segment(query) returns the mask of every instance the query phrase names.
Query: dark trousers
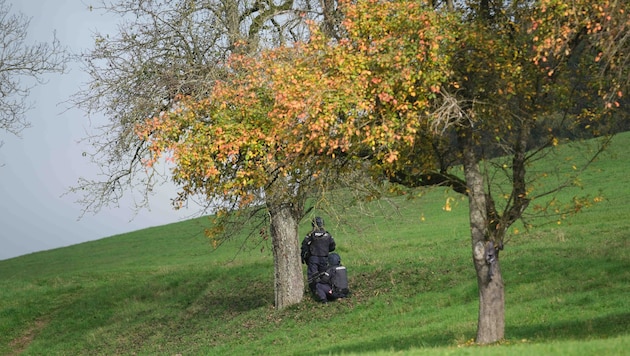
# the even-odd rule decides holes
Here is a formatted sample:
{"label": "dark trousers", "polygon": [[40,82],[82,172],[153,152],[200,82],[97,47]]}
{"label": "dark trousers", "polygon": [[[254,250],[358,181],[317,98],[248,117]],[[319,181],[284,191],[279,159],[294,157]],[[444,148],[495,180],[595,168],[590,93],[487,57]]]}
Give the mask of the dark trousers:
{"label": "dark trousers", "polygon": [[325,272],[327,269],[328,260],[327,256],[310,256],[308,261],[307,270],[307,276],[309,283],[310,288],[314,293],[315,289],[315,282],[312,278],[321,272]]}
{"label": "dark trousers", "polygon": [[332,289],[330,285],[323,283],[316,283],[314,290],[314,292],[320,302],[326,302],[330,299],[332,299]]}

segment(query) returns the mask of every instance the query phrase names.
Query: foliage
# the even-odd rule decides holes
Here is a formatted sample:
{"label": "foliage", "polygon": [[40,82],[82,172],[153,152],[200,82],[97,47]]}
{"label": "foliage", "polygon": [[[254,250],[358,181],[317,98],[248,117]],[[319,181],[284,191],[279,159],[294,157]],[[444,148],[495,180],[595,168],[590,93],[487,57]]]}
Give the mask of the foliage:
{"label": "foliage", "polygon": [[[321,16],[321,9],[317,3],[286,1],[191,1],[187,0],[130,2],[122,1],[101,1],[91,9],[113,16],[121,25],[114,34],[95,33],[93,48],[83,53],[82,60],[90,79],[87,87],[80,89],[72,99],[73,103],[90,114],[104,114],[108,121],[100,127],[93,127],[85,139],[93,145],[93,150],[84,153],[101,169],[100,177],[82,177],[71,191],[80,195],[79,201],[86,212],[97,213],[103,206],[118,204],[123,195],[132,194],[139,208],[146,207],[155,186],[171,179],[155,166],[149,169],[144,164],[151,154],[146,141],[135,133],[135,126],[147,119],[176,108],[178,99],[183,96],[204,100],[215,82],[227,75],[224,63],[230,55],[236,52],[256,52],[260,49],[305,37],[304,19]],[[201,199],[200,204],[202,209],[209,203]],[[308,7],[312,11],[304,11],[303,7]],[[169,165],[162,162],[160,167]]]}
{"label": "foliage", "polygon": [[[462,161],[455,135],[461,126],[475,127],[475,150],[482,158],[504,156],[508,161],[499,163],[508,179],[518,183],[510,199],[502,205],[507,213],[513,203],[517,212],[527,206],[527,188],[537,177],[525,181],[525,166],[535,158],[523,156],[524,149],[552,147],[563,139],[582,137],[587,129],[598,135],[612,132],[607,121],[615,117],[606,111],[620,103],[604,104],[593,98],[604,90],[623,96],[619,88],[609,84],[624,77],[599,73],[599,57],[588,48],[604,45],[610,36],[595,36],[579,43],[581,51],[572,48],[570,42],[551,50],[550,43],[567,25],[562,9],[541,11],[547,5],[509,4],[503,8],[474,6],[464,7],[462,13],[436,10],[430,3],[406,1],[385,2],[360,1],[342,4],[344,37],[333,41],[313,27],[309,42],[276,48],[250,58],[240,57],[231,62],[232,70],[248,73],[223,81],[231,93],[219,88],[205,105],[226,109],[226,115],[249,115],[263,127],[286,129],[286,133],[269,133],[272,141],[284,144],[264,147],[271,152],[281,151],[297,172],[303,162],[315,159],[318,166],[339,156],[371,159],[370,168],[379,176],[384,170],[389,179],[413,185],[410,181],[398,180],[397,175],[440,174],[461,186],[460,178],[444,174]],[[590,28],[601,18],[613,13],[624,14],[623,4],[615,3],[615,9],[599,14],[597,18],[569,22],[578,28]],[[591,30],[592,34],[624,32],[623,16],[614,16],[607,24],[611,31]],[[608,56],[626,60],[624,45]],[[502,224],[507,227],[520,216],[514,215]],[[573,46],[577,46],[574,34],[564,34],[562,38],[573,38]],[[520,158],[513,164],[510,157],[517,153]]]}
{"label": "foliage", "polygon": [[619,100],[627,90],[629,82],[628,71],[628,51],[630,43],[628,32],[630,28],[630,21],[628,17],[629,6],[625,1],[611,0],[594,2],[586,1],[577,1],[569,3],[552,0],[542,0],[533,13],[530,31],[536,34],[534,39],[535,45],[533,49],[537,52],[535,62],[550,63],[547,67],[549,77],[556,71],[553,65],[583,49],[578,45],[583,38],[588,38],[588,45],[593,47],[594,60],[602,73],[606,73],[611,79],[600,93],[606,102],[607,107],[619,107]]}
{"label": "foliage", "polygon": [[[428,109],[428,96],[434,95],[445,70],[441,44],[450,41],[440,25],[441,17],[418,4],[391,3],[372,12],[372,26],[362,22],[358,16],[374,3],[361,3],[362,9],[348,11],[344,26],[349,33],[357,36],[357,41],[342,39],[337,46],[330,46],[327,38],[314,27],[308,44],[298,43],[290,47],[275,48],[254,56],[234,56],[229,64],[229,75],[214,86],[210,98],[202,100],[186,99],[179,102],[180,108],[149,120],[137,127],[137,132],[148,142],[154,155],[150,163],[156,161],[165,150],[171,152],[176,167],[174,171],[177,183],[184,187],[181,201],[201,191],[210,199],[239,200],[240,204],[254,202],[257,191],[266,188],[279,177],[304,186],[307,180],[322,175],[331,168],[351,170],[353,166],[338,165],[337,155],[347,155],[349,150],[372,150],[377,158],[390,163],[397,160],[397,148],[384,149],[377,143],[384,139],[403,142],[413,141],[421,121],[409,119],[416,113]],[[407,16],[399,23],[392,22],[389,15],[404,11]],[[402,90],[408,92],[408,100],[395,100],[392,95]],[[379,43],[371,43],[364,38],[379,37]],[[387,122],[383,125],[371,125],[374,121]],[[383,48],[399,48],[391,51]]]}

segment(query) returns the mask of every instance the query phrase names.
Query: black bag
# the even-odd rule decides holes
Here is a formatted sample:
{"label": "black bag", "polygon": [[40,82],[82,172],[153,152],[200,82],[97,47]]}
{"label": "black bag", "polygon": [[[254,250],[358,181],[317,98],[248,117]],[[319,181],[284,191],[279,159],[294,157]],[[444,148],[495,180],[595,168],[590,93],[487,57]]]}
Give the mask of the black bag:
{"label": "black bag", "polygon": [[330,275],[330,282],[332,289],[332,298],[345,298],[349,296],[349,291],[347,275],[347,271],[345,266],[338,266],[334,267],[331,267],[328,272]]}
{"label": "black bag", "polygon": [[346,267],[341,265],[341,260],[340,256],[336,253],[331,253],[328,257],[328,262],[329,266],[327,272],[329,278],[327,282],[331,285],[332,293],[332,298],[345,298],[349,296],[349,291],[347,273]]}

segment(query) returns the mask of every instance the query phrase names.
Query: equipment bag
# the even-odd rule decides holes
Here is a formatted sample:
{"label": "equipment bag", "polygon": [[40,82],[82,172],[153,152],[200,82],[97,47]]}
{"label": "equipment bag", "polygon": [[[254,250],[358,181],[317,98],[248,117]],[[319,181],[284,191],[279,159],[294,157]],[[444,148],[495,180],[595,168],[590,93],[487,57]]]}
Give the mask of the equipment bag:
{"label": "equipment bag", "polygon": [[346,267],[344,266],[337,266],[331,268],[330,272],[330,283],[332,287],[332,296],[335,298],[344,298],[348,297],[349,293],[347,274]]}

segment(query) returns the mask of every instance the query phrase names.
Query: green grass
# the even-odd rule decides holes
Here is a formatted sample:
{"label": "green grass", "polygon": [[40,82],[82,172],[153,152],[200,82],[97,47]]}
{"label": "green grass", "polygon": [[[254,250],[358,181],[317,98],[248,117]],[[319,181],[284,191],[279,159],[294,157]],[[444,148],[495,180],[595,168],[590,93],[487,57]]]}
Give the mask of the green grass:
{"label": "green grass", "polygon": [[[475,275],[472,265],[467,219],[467,201],[441,188],[425,192],[420,199],[395,198],[399,213],[388,219],[377,214],[370,218],[358,214],[352,216],[354,225],[363,227],[361,233],[341,226],[329,226],[336,238],[344,264],[348,269],[353,297],[323,306],[306,297],[303,303],[278,311],[273,308],[273,264],[269,241],[235,239],[214,251],[202,233],[209,221],[204,218],[129,233],[73,246],[0,261],[0,355],[322,355],[330,354],[407,355],[613,355],[630,354],[630,221],[628,175],[630,133],[617,136],[610,153],[601,157],[581,179],[582,188],[562,193],[561,198],[569,199],[575,194],[605,199],[558,224],[546,225],[512,235],[500,260],[506,288],[506,340],[493,346],[474,346],[478,299]],[[447,198],[453,198],[450,212],[442,209]],[[559,162],[549,161],[540,164],[554,167]],[[302,236],[308,231],[308,223],[299,230]]]}

